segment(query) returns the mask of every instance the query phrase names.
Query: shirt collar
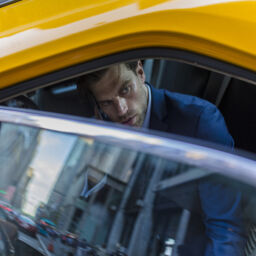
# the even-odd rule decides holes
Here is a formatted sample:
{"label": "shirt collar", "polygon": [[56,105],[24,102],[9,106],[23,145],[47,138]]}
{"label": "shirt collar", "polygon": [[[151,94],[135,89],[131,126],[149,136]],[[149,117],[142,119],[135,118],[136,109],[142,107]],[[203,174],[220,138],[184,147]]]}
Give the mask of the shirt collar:
{"label": "shirt collar", "polygon": [[147,88],[148,92],[148,102],[147,109],[144,121],[142,127],[145,128],[149,128],[150,117],[151,109],[151,92],[150,87],[146,84],[145,84]]}

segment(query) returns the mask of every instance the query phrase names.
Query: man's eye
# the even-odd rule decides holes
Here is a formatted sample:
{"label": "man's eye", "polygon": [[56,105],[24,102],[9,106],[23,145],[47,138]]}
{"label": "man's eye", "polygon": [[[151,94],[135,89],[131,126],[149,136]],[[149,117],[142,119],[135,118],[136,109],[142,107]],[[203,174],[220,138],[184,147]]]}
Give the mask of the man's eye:
{"label": "man's eye", "polygon": [[122,95],[125,95],[129,93],[130,91],[130,87],[128,86],[126,87],[124,87],[121,92]]}

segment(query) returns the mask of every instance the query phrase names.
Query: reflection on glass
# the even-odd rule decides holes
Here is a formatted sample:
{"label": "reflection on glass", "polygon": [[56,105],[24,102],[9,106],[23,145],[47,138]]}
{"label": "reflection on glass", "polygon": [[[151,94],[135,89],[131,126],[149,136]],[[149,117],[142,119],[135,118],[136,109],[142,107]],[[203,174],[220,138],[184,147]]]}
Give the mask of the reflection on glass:
{"label": "reflection on glass", "polygon": [[[231,191],[234,195],[242,189],[246,190],[248,196],[247,213],[242,218],[247,218],[248,230],[252,228],[254,203],[250,196],[254,189],[223,177],[218,177],[208,171],[199,169],[194,166],[168,160],[162,158],[113,145],[108,145],[93,139],[16,125],[2,123],[0,131],[1,172],[0,187],[0,219],[4,219],[11,225],[7,230],[17,229],[18,242],[13,242],[17,255],[44,255],[48,250],[54,255],[118,255],[163,255],[178,256],[179,250],[191,242],[189,235],[195,236],[203,230],[206,226],[193,226],[194,219],[198,219],[198,223],[204,223],[200,190],[207,182],[223,190],[223,196]],[[236,224],[242,226],[245,233],[245,222]],[[254,249],[250,247],[247,251],[249,256]],[[242,216],[242,211],[237,213]]]}

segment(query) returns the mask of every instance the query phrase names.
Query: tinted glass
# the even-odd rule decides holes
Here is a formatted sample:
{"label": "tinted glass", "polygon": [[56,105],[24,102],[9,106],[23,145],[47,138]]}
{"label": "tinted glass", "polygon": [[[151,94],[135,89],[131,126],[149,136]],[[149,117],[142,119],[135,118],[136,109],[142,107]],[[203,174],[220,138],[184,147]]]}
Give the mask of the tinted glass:
{"label": "tinted glass", "polygon": [[[38,225],[36,230],[25,223],[21,224],[17,217],[9,218],[9,222],[15,223],[19,231],[19,244],[33,249],[33,255],[40,255],[46,249],[52,251],[52,255],[78,255],[86,251],[94,255],[112,255],[118,252],[122,255],[178,255],[192,255],[192,250],[201,256],[209,246],[209,241],[201,234],[206,234],[210,237],[221,234],[227,237],[227,248],[233,243],[240,256],[246,249],[247,255],[253,255],[255,243],[248,240],[253,238],[255,218],[254,187],[226,177],[215,174],[213,170],[205,170],[181,162],[168,160],[151,154],[147,154],[115,145],[103,143],[90,138],[4,123],[1,123],[0,144],[1,160],[0,173],[1,205],[9,204],[14,216],[22,214],[34,221]],[[19,250],[20,255],[28,255],[25,250]],[[231,216],[233,220],[226,221],[227,215]],[[210,226],[219,223],[217,229]],[[216,232],[213,236],[210,232]]]}

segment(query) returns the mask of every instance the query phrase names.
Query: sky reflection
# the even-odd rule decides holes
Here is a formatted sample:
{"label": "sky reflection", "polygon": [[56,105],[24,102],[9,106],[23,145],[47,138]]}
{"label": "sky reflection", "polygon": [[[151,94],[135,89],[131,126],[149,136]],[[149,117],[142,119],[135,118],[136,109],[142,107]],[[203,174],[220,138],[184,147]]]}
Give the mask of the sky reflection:
{"label": "sky reflection", "polygon": [[53,187],[59,175],[64,163],[72,148],[76,138],[77,137],[73,135],[63,134],[55,132],[42,130],[40,136],[39,143],[34,157],[30,165],[31,168],[33,168],[33,177],[28,186],[25,199],[23,211],[28,214],[34,216],[37,208],[41,202],[46,203]]}

